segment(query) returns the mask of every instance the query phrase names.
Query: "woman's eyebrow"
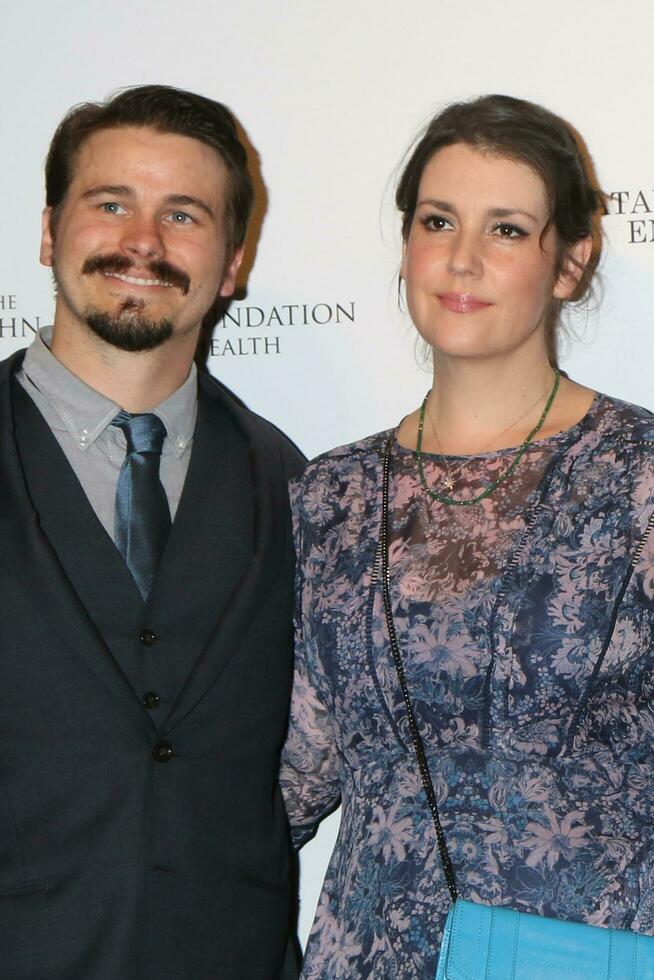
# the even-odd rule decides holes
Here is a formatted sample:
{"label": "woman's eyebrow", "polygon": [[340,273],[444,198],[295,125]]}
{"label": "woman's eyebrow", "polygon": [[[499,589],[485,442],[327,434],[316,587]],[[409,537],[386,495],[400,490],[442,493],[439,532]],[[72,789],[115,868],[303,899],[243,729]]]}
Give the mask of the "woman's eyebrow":
{"label": "woman's eyebrow", "polygon": [[[517,207],[498,207],[490,209],[487,213],[490,217],[503,218],[515,215],[523,215],[531,219],[534,223],[538,223],[540,219],[527,210]],[[449,213],[456,214],[457,210],[453,204],[444,200],[433,198],[424,198],[419,201],[417,206],[427,205]]]}
{"label": "woman's eyebrow", "polygon": [[433,198],[424,198],[417,202],[417,206],[427,205],[452,213],[456,213],[456,208],[449,202]]}
{"label": "woman's eyebrow", "polygon": [[539,218],[522,208],[494,208],[489,211],[489,214],[494,217],[509,217],[513,215],[523,215],[529,218],[536,223],[540,220]]}

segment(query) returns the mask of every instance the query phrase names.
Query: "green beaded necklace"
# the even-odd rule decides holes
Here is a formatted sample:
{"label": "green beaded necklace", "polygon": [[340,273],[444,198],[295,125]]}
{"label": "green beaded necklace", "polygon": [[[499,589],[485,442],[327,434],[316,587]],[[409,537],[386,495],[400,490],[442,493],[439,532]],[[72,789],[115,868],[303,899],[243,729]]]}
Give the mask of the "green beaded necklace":
{"label": "green beaded necklace", "polygon": [[432,499],[444,504],[454,506],[473,506],[488,497],[503,483],[509,478],[516,468],[524,455],[529,445],[541,429],[551,408],[559,388],[560,372],[556,368],[554,382],[544,409],[537,424],[527,436],[517,451],[509,466],[477,496],[464,500],[437,493],[429,487],[425,476],[422,449],[423,430],[427,400],[429,396],[429,391],[423,400],[420,411],[416,450],[415,454],[422,487]]}

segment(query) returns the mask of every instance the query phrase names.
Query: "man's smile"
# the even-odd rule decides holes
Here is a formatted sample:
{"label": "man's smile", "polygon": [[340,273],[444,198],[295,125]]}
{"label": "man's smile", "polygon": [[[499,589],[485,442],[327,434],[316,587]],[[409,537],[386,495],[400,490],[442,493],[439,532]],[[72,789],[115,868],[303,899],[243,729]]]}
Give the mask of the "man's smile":
{"label": "man's smile", "polygon": [[127,275],[123,273],[109,272],[102,273],[105,277],[118,279],[122,282],[132,285],[147,287],[163,287],[168,288],[174,285],[170,282],[164,281],[157,279],[149,279],[132,276]]}

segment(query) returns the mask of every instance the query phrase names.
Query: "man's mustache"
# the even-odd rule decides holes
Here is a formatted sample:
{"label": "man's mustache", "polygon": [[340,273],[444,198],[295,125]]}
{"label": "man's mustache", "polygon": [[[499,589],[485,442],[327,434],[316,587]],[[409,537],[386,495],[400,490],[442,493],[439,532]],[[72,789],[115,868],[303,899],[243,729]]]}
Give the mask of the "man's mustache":
{"label": "man's mustache", "polygon": [[[82,268],[82,274],[108,273],[125,274],[136,265],[134,261],[126,256],[118,254],[112,255],[100,255],[87,259]],[[151,278],[171,284],[179,289],[185,296],[188,292],[190,287],[190,277],[182,270],[163,260],[153,260],[145,264]]]}

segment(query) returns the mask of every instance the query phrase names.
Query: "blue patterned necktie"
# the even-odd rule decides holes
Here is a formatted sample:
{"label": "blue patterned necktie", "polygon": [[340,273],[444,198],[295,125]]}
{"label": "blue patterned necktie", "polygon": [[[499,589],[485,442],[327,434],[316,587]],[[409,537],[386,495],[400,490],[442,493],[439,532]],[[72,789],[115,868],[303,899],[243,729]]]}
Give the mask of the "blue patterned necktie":
{"label": "blue patterned necktie", "polygon": [[171,524],[169,505],[159,474],[162,447],[166,432],[165,424],[154,414],[130,414],[121,410],[111,424],[124,430],[127,446],[127,454],[119,474],[115,502],[115,542],[140,590],[142,597],[146,599],[167,540]]}

